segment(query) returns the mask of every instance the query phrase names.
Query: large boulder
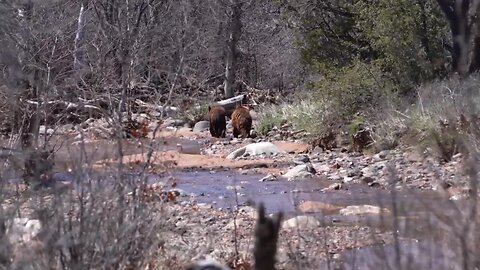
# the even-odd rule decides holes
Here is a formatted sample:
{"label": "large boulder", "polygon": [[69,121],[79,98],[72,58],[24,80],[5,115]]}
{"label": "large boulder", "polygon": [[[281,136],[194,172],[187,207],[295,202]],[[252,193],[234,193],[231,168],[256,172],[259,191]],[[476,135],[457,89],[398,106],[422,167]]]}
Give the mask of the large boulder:
{"label": "large boulder", "polygon": [[309,178],[313,177],[316,172],[312,165],[310,164],[301,164],[303,165],[298,165],[289,170],[288,172],[283,175],[283,177],[288,178],[286,179],[291,180]]}
{"label": "large boulder", "polygon": [[208,121],[200,121],[196,123],[193,128],[193,132],[200,132],[209,130],[210,122]]}
{"label": "large boulder", "polygon": [[268,142],[258,142],[260,143],[255,143],[247,145],[234,151],[227,156],[227,159],[235,159],[241,157],[249,156],[262,155],[267,155],[267,156],[276,154],[285,153],[287,153],[282,149],[281,149],[272,143]]}

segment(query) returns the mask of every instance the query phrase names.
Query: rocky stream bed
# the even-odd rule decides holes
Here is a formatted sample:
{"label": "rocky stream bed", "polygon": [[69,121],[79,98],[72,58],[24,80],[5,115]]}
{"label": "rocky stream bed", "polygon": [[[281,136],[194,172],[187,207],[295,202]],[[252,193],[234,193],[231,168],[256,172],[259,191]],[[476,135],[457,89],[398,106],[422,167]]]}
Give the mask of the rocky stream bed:
{"label": "rocky stream bed", "polygon": [[[457,217],[468,193],[467,176],[463,171],[461,154],[456,156],[452,162],[441,164],[432,158],[423,156],[413,148],[384,151],[371,155],[352,153],[339,148],[331,151],[309,150],[308,145],[298,140],[282,141],[266,139],[214,139],[203,129],[193,131],[187,128],[163,127],[152,145],[152,138],[138,139],[124,139],[122,143],[123,161],[130,177],[135,178],[148,157],[148,149],[155,149],[151,154],[152,165],[148,169],[147,184],[177,191],[176,201],[167,203],[166,218],[173,228],[163,235],[166,239],[164,257],[176,262],[177,267],[205,257],[211,257],[238,269],[249,269],[253,244],[252,231],[256,216],[255,205],[261,201],[265,204],[267,212],[272,214],[282,211],[285,215],[280,235],[278,255],[278,269],[387,269],[393,265],[402,265],[404,269],[457,269],[453,263],[457,250],[450,245],[446,245],[451,226],[444,219]],[[58,135],[58,140],[64,140],[57,152],[54,177],[60,182],[74,185],[74,175],[70,172],[75,164],[84,163],[97,175],[107,175],[120,160],[114,158],[119,143],[106,139],[86,138],[80,142],[78,133],[72,132]],[[16,229],[26,234],[35,234],[27,229]],[[26,226],[28,220],[23,220],[18,226]],[[244,146],[246,150],[231,154]],[[28,225],[33,231],[37,227]]]}

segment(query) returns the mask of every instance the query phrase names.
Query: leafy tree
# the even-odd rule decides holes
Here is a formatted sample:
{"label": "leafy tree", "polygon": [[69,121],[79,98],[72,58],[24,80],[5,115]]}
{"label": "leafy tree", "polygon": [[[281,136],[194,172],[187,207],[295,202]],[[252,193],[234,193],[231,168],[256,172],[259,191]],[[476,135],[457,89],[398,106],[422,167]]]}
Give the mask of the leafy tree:
{"label": "leafy tree", "polygon": [[357,25],[374,53],[369,58],[372,64],[376,65],[398,85],[405,90],[413,89],[418,84],[446,74],[446,52],[443,48],[443,42],[447,37],[447,29],[441,13],[436,4],[433,0],[378,0],[374,1],[356,1],[352,7],[356,12]]}
{"label": "leafy tree", "polygon": [[452,43],[451,47],[452,67],[452,71],[457,73],[461,76],[465,76],[469,73],[480,70],[480,20],[479,15],[480,5],[480,1],[476,0],[437,0],[438,3],[446,18],[449,23]]}
{"label": "leafy tree", "polygon": [[415,1],[407,0],[363,0],[333,1],[329,0],[317,1],[303,0],[305,1],[284,1],[285,13],[299,35],[298,44],[305,62],[321,72],[351,65],[354,61],[358,60],[379,66],[385,74],[398,83],[406,83],[410,81],[415,84],[439,75],[444,74],[445,54],[442,45],[446,37],[445,33],[446,29],[442,15],[434,0],[419,0]]}

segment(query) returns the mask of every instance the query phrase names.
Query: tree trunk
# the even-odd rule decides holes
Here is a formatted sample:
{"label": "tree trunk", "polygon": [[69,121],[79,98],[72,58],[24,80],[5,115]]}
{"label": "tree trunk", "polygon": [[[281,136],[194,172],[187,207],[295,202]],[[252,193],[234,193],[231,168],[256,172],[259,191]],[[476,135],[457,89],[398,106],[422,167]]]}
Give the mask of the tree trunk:
{"label": "tree trunk", "polygon": [[229,35],[226,65],[224,89],[225,98],[233,97],[234,93],[234,86],[236,77],[237,55],[237,44],[239,39],[241,35],[242,29],[241,19],[242,15],[242,3],[238,0],[233,0],[232,5],[232,11],[230,20]]}
{"label": "tree trunk", "polygon": [[443,0],[436,0],[440,6],[449,23],[453,42],[452,61],[452,71],[457,73],[463,77],[468,74],[469,68],[469,52],[470,48],[469,44],[470,36],[470,29],[468,21],[468,13],[470,6],[470,0],[457,0],[453,1]]}
{"label": "tree trunk", "polygon": [[86,63],[85,42],[85,33],[86,19],[88,4],[87,0],[82,1],[78,18],[77,30],[76,31],[74,50],[74,69],[76,73],[77,79],[79,79],[82,77],[85,67]]}
{"label": "tree trunk", "polygon": [[[473,34],[473,44],[471,57],[471,61],[470,65],[469,70],[470,73],[479,71],[480,69],[480,19],[478,15],[474,17],[474,19],[472,32]],[[480,8],[479,1],[477,0],[478,1],[474,2],[475,14],[479,14],[480,14]]]}
{"label": "tree trunk", "polygon": [[[22,29],[22,33],[21,36],[24,47],[20,54],[20,62],[24,69],[25,75],[28,81],[26,81],[25,88],[20,90],[22,93],[21,95],[26,98],[36,100],[38,96],[38,90],[42,80],[39,77],[39,71],[34,67],[28,67],[32,66],[29,59],[31,50],[34,50],[34,41],[30,36],[29,28],[30,29],[34,5],[32,1],[27,1],[22,7],[18,17],[19,17]],[[22,126],[21,135],[21,146],[25,151],[37,146],[38,141],[39,121],[38,105],[33,112],[25,101],[20,101],[19,108],[19,113],[24,121]]]}

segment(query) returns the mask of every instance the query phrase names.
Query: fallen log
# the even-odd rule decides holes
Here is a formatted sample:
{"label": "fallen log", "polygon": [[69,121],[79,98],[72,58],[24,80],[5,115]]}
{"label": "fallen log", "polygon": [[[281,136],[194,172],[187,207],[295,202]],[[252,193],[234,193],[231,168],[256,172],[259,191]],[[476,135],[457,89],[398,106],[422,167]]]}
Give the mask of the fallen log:
{"label": "fallen log", "polygon": [[211,106],[220,106],[224,108],[226,112],[227,117],[229,117],[230,118],[237,105],[239,105],[246,102],[246,96],[247,95],[243,94],[234,97],[216,102],[210,105]]}

